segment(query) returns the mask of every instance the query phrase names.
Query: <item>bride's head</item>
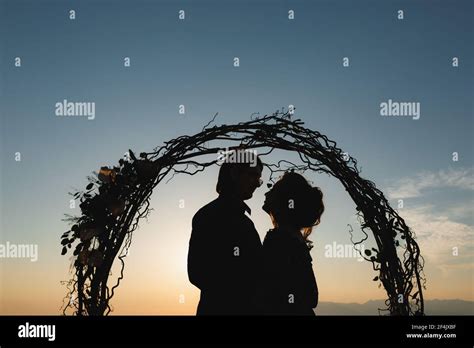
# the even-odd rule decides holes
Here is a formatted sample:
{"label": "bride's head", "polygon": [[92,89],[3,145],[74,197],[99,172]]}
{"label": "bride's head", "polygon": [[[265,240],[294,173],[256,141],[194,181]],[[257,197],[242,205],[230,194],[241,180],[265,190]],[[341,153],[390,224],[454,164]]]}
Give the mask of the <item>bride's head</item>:
{"label": "bride's head", "polygon": [[265,194],[266,199],[262,208],[271,216],[274,226],[294,229],[302,232],[305,239],[310,246],[310,242],[307,239],[313,227],[319,224],[321,216],[324,211],[323,194],[321,190],[317,187],[312,187],[302,175],[292,172],[286,172],[280,180],[274,185],[270,191]]}

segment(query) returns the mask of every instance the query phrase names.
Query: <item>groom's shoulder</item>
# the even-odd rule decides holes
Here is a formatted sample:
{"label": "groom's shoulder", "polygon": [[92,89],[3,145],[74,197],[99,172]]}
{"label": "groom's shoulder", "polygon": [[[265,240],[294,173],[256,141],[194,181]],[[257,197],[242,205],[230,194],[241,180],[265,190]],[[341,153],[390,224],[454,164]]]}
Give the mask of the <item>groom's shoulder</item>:
{"label": "groom's shoulder", "polygon": [[221,211],[221,206],[219,202],[218,198],[217,198],[205,205],[196,212],[193,218],[193,221],[202,221],[202,220],[206,221],[209,217],[215,215],[220,209]]}

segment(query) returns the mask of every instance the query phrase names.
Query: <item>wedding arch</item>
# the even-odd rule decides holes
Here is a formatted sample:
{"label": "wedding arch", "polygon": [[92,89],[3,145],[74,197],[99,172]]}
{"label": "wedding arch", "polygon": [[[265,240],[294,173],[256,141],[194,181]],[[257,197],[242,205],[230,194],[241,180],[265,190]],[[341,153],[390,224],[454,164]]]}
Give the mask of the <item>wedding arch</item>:
{"label": "wedding arch", "polygon": [[[264,149],[258,154],[265,157],[275,149],[291,151],[299,155],[301,165],[284,160],[271,164],[264,164],[270,171],[270,181],[275,180],[275,174],[289,169],[325,173],[338,179],[356,204],[357,215],[365,237],[355,243],[351,238],[356,248],[368,238],[367,229],[372,232],[377,248],[358,250],[362,257],[372,264],[373,269],[380,273],[373,279],[386,289],[387,296],[385,309],[392,315],[424,315],[423,291],[426,282],[423,272],[424,261],[414,235],[403,219],[389,204],[383,193],[371,181],[361,178],[356,160],[337,147],[335,142],[319,132],[306,128],[301,120],[293,119],[293,112],[283,110],[264,116],[253,114],[249,121],[231,125],[214,125],[216,116],[198,133],[192,136],[184,135],[166,142],[151,152],[135,155],[131,150],[114,167],[103,167],[93,176],[88,176],[89,182],[85,190],[71,193],[80,203],[81,217],[67,216],[65,220],[71,223],[72,228],[61,236],[62,254],[66,254],[69,249],[73,249],[72,278],[66,282],[68,292],[63,303],[63,314],[71,311],[76,315],[108,315],[111,311],[110,301],[124,276],[124,261],[130,247],[133,233],[137,228],[140,220],[150,213],[150,198],[154,188],[166,178],[170,180],[177,174],[195,175],[218,162],[216,153],[228,148],[251,149]],[[120,274],[114,282],[109,282],[112,267],[117,258],[120,263]]]}

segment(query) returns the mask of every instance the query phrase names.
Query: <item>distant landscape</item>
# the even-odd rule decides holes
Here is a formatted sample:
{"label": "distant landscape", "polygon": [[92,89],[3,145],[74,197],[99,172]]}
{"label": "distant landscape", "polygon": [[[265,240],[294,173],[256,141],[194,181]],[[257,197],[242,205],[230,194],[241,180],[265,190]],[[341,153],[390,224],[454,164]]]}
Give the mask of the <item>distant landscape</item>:
{"label": "distant landscape", "polygon": [[[346,303],[324,302],[320,302],[315,311],[316,315],[379,315],[378,308],[385,308],[384,300],[371,300],[363,304],[357,303]],[[425,315],[474,315],[474,301],[456,300],[441,300],[436,299],[432,300],[425,300]],[[381,312],[383,314],[389,312]]]}

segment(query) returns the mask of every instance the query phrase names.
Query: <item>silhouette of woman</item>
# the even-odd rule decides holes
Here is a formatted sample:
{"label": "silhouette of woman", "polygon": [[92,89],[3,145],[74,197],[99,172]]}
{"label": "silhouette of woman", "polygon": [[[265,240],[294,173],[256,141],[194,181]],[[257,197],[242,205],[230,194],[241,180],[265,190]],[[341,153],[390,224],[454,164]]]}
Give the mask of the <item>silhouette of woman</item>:
{"label": "silhouette of woman", "polygon": [[263,264],[260,300],[264,315],[314,315],[313,309],[318,305],[318,289],[312,266],[312,259],[309,252],[313,243],[308,239],[313,227],[317,225],[324,210],[323,195],[319,187],[312,187],[303,176],[293,172],[286,172],[267,194],[263,208],[270,216],[274,226],[267,234],[263,243]]}

